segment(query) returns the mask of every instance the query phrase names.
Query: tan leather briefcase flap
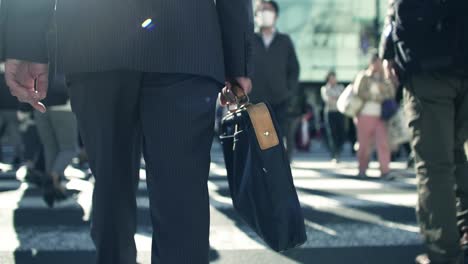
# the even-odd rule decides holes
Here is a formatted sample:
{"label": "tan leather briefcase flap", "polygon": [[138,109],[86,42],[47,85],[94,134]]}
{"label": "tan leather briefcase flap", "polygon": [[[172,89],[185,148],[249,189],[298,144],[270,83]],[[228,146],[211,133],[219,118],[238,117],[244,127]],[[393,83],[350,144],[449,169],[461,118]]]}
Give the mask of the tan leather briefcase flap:
{"label": "tan leather briefcase flap", "polygon": [[256,134],[257,139],[260,146],[261,150],[266,150],[274,147],[279,144],[279,138],[276,130],[274,126],[272,118],[270,112],[268,108],[263,102],[259,104],[247,106],[247,111],[249,115]]}

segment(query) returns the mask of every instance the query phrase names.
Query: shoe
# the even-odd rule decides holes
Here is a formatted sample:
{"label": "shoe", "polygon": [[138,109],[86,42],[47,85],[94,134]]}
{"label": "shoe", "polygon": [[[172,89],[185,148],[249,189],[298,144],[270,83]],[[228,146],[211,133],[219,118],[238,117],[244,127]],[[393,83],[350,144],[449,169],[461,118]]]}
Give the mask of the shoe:
{"label": "shoe", "polygon": [[67,198],[66,189],[61,185],[60,180],[60,176],[56,174],[48,174],[48,178],[44,180],[43,189],[43,198],[45,202],[48,206],[49,208],[53,208],[54,207],[54,203],[57,201],[65,200]]}
{"label": "shoe", "polygon": [[431,261],[427,254],[421,254],[416,257],[415,262],[417,264],[462,264],[464,263],[463,259],[463,255],[461,255],[458,259],[449,261],[445,261],[441,262]]}
{"label": "shoe", "polygon": [[366,173],[359,173],[357,176],[358,179],[368,179],[369,178]]}
{"label": "shoe", "polygon": [[391,181],[395,180],[396,176],[397,175],[395,175],[391,172],[387,172],[389,173],[385,173],[381,175],[380,179],[384,181]]}
{"label": "shoe", "polygon": [[43,182],[43,199],[49,208],[53,208],[54,207],[55,199],[55,190],[51,179],[49,179]]}

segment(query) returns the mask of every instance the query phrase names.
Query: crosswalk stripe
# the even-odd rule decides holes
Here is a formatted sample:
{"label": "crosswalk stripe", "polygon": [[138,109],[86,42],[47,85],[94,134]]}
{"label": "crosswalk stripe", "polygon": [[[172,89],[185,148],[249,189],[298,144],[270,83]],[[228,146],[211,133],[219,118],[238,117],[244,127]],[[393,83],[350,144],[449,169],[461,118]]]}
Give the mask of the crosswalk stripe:
{"label": "crosswalk stripe", "polygon": [[[354,199],[350,199],[350,197],[339,195],[330,195],[326,197],[317,195],[311,195],[307,196],[307,204],[311,204],[316,208],[334,208],[338,206],[361,207],[390,207],[394,205],[412,207],[415,205],[415,195],[411,194],[397,194],[381,195],[375,194],[362,196],[358,195]],[[17,193],[6,194],[4,193],[0,193],[0,210],[13,209],[41,208],[46,209],[46,205],[40,196],[31,196],[21,197],[21,195]],[[212,204],[215,208],[232,208],[231,198],[221,195],[215,191],[211,191],[210,196]],[[57,203],[55,207],[57,209],[71,208],[82,209],[75,197],[73,197]],[[149,199],[145,196],[140,196],[136,198],[138,207],[140,209],[149,209]],[[302,193],[298,196],[303,196],[306,194]],[[391,197],[393,201],[389,202]],[[380,202],[375,204],[371,202]]]}
{"label": "crosswalk stripe", "polygon": [[417,233],[419,232],[419,228],[417,226],[413,225],[404,224],[386,220],[377,215],[363,211],[363,210],[353,208],[350,204],[343,203],[343,200],[333,199],[326,197],[302,193],[299,197],[301,203],[311,207],[317,210],[325,211],[325,212],[347,218],[347,219],[351,219],[365,222],[390,228],[397,229],[408,232]]}
{"label": "crosswalk stripe", "polygon": [[[400,236],[394,237],[398,228],[390,228],[380,225],[373,225],[365,223],[320,225],[306,220],[307,231],[309,238],[308,242],[303,248],[340,247],[346,246],[353,247],[365,245],[371,246],[388,245],[416,245],[420,243],[419,235],[415,232],[397,232]],[[0,228],[2,239],[7,239],[8,243],[0,243],[0,251],[9,251],[33,249],[38,250],[52,250],[56,251],[65,250],[93,250],[94,246],[91,239],[89,227],[76,227],[56,226],[52,227],[41,228],[35,227],[21,228],[17,230],[13,228]],[[251,229],[244,225],[215,225],[210,226],[210,241],[213,248],[217,250],[242,250],[263,249],[267,248],[261,240]],[[139,251],[151,251],[151,231],[139,229],[135,236],[136,243]],[[379,236],[369,240],[371,234],[379,234]],[[394,232],[389,232],[389,230],[394,230]]]}
{"label": "crosswalk stripe", "polygon": [[[304,248],[337,248],[373,246],[421,245],[415,219],[409,215],[416,202],[415,179],[405,176],[392,183],[376,181],[364,181],[354,178],[356,162],[346,161],[334,168],[323,154],[312,165],[308,157],[300,158],[293,164],[294,183],[298,189],[298,194],[306,216],[305,222],[309,239]],[[58,203],[54,209],[48,209],[42,199],[40,188],[34,188],[11,177],[0,178],[0,263],[4,260],[10,251],[13,260],[15,251],[29,251],[66,252],[70,251],[93,252],[94,248],[89,233],[89,222],[93,184],[83,180],[83,175],[77,171],[69,168],[68,173],[73,176],[67,184],[67,188],[75,191],[73,197]],[[253,250],[265,250],[266,246],[260,239],[234,212],[221,151],[213,154],[208,185],[212,218],[210,239],[213,249],[220,251]],[[139,254],[148,254],[151,250],[151,230],[150,221],[140,222],[135,238]],[[137,198],[139,216],[149,217],[149,201],[147,197],[146,176],[142,169]],[[18,218],[34,214],[41,215],[43,223],[26,222],[18,224]],[[405,218],[400,221],[386,218],[386,214],[396,209],[404,210]],[[83,218],[75,223],[69,216],[47,223],[50,214],[60,218],[62,214],[82,216],[81,212],[85,212]],[[379,176],[376,164],[372,162],[370,174],[375,177]],[[400,169],[404,168],[402,164],[391,165]]]}
{"label": "crosswalk stripe", "polygon": [[[353,179],[336,179],[326,178],[321,180],[300,178],[302,179],[295,179],[295,184],[298,190],[327,191],[326,200],[323,196],[317,195],[313,198],[309,198],[309,202],[318,208],[332,208],[338,204],[344,206],[364,207],[371,206],[376,207],[397,206],[414,207],[416,204],[416,195],[415,191],[409,190],[403,190],[390,186],[386,183],[361,181]],[[25,190],[31,186],[26,183],[22,183],[15,180],[5,180],[0,182],[0,189],[9,190],[0,193],[1,200],[0,209],[33,208],[45,208],[45,205],[41,198],[41,189],[35,188],[36,192],[25,197],[21,197],[23,193],[16,191],[20,189]],[[86,181],[74,179],[67,183],[67,189],[80,191],[74,199],[68,199],[63,202],[57,203],[57,208],[87,208],[87,212],[91,206],[91,197],[93,185]],[[219,208],[232,208],[232,203],[229,197],[219,194],[220,191],[228,192],[229,188],[227,178],[223,178],[222,180],[210,181],[208,183],[212,205]],[[140,193],[137,197],[138,208],[146,209],[150,206],[146,193],[146,182],[140,181],[139,186]],[[351,197],[356,199],[348,199]]]}

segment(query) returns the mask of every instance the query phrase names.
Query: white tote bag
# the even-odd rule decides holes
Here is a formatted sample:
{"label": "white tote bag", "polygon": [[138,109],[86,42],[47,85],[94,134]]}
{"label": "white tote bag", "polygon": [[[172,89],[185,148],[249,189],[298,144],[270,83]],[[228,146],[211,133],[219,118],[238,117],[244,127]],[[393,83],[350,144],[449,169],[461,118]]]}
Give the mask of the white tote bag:
{"label": "white tote bag", "polygon": [[349,84],[343,92],[338,99],[337,104],[338,111],[349,117],[355,117],[360,112],[362,108],[364,103],[362,99],[358,96],[354,89],[354,88],[353,84]]}

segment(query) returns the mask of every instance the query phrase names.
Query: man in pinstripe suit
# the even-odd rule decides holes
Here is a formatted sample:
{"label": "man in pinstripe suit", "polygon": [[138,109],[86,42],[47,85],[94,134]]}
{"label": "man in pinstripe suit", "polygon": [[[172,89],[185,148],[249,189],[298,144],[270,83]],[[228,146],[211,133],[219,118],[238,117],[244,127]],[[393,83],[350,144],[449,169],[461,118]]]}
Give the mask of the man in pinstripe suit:
{"label": "man in pinstripe suit", "polygon": [[[97,248],[97,263],[128,264],[136,262],[136,246],[133,238],[136,228],[136,189],[138,178],[140,145],[143,139],[143,149],[147,165],[147,178],[153,227],[153,264],[208,264],[209,210],[207,185],[216,98],[225,81],[237,81],[246,92],[251,89],[249,74],[253,30],[252,7],[251,0],[182,0],[3,0],[1,30],[4,36],[1,40],[2,53],[6,60],[7,81],[11,91],[20,101],[29,103],[41,112],[46,110],[40,102],[47,94],[48,61],[54,60],[59,70],[67,75],[72,103],[96,179],[93,204],[92,236]],[[47,54],[46,32],[52,28],[56,33],[55,39],[58,53],[51,55]]]}

